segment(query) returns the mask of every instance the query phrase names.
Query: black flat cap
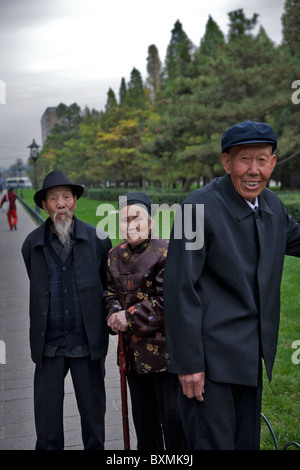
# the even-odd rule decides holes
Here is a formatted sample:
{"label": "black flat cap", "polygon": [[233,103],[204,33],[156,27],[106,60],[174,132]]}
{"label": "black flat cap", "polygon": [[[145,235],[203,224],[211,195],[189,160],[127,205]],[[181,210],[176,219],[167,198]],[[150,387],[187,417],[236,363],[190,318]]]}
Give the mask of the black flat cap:
{"label": "black flat cap", "polygon": [[127,206],[134,205],[138,205],[144,207],[150,215],[155,215],[155,207],[151,205],[155,204],[154,203],[149,197],[146,193],[137,191],[138,192],[132,192],[124,195],[119,198],[119,210]]}
{"label": "black flat cap", "polygon": [[277,142],[271,126],[265,123],[250,121],[249,120],[242,123],[233,126],[226,130],[222,137],[221,144],[222,149],[222,153],[228,151],[230,147],[245,144],[264,143],[268,143],[272,145],[272,152],[277,148]]}

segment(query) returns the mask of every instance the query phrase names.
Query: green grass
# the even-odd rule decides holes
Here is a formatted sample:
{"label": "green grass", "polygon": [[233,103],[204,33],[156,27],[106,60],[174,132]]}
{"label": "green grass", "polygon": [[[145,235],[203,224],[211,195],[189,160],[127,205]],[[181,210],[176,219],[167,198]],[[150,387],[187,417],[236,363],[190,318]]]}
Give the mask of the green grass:
{"label": "green grass", "polygon": [[[262,407],[262,411],[269,421],[275,433],[280,449],[289,441],[296,441],[300,444],[300,412],[299,389],[299,378],[300,364],[293,364],[292,359],[292,355],[295,351],[292,347],[292,343],[296,340],[300,340],[300,328],[299,324],[300,306],[300,259],[286,256],[281,289],[281,318],[277,353],[273,373],[273,379],[270,385],[264,372],[264,387]],[[261,447],[264,449],[272,449],[274,446],[271,436],[264,423],[262,426],[262,443]]]}
{"label": "green grass", "polygon": [[[300,328],[299,324],[300,306],[300,260],[296,258],[286,257],[284,268],[281,292],[281,319],[277,354],[271,384],[269,384],[264,371],[264,386],[262,406],[262,412],[268,419],[275,433],[280,449],[289,441],[296,441],[300,444],[300,427],[299,378],[300,364],[292,364],[292,354],[296,351],[291,347],[294,340],[300,340]],[[78,218],[96,226],[103,218],[96,215],[98,205],[106,201],[94,201],[83,197],[78,200],[78,205],[75,213]],[[262,422],[261,448],[265,450],[274,449],[274,443],[266,424]],[[116,230],[118,221],[115,214],[105,215],[108,228]],[[34,207],[33,198],[34,190],[23,191],[26,202]],[[121,240],[112,237],[113,246]],[[41,211],[41,215],[47,217],[46,211]],[[116,203],[108,202],[115,207]],[[286,197],[291,197],[289,192]],[[298,193],[293,193],[298,197]]]}

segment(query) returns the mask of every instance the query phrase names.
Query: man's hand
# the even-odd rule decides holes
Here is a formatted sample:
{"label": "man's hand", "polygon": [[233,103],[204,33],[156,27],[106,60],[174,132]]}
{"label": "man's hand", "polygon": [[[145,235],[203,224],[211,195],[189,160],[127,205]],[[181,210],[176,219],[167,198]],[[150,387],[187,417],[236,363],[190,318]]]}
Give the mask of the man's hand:
{"label": "man's hand", "polygon": [[197,398],[197,400],[202,401],[204,400],[203,396],[204,392],[205,378],[205,372],[201,372],[193,374],[179,374],[179,380],[182,386],[183,394],[190,398]]}

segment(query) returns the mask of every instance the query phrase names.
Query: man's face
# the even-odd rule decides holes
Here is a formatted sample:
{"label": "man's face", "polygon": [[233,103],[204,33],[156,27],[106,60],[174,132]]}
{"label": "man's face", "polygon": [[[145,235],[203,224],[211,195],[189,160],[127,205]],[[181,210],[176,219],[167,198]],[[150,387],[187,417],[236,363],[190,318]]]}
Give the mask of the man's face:
{"label": "man's face", "polygon": [[53,222],[63,223],[66,221],[72,220],[74,211],[77,205],[77,198],[73,196],[71,189],[67,186],[60,186],[49,189],[46,194],[46,200],[42,202],[43,208],[49,215]]}
{"label": "man's face", "polygon": [[257,197],[265,188],[271,175],[276,163],[276,156],[272,153],[272,149],[271,145],[265,144],[245,144],[230,148],[229,153],[222,153],[222,162],[226,173],[230,175],[234,186],[239,195],[248,200],[251,201]]}

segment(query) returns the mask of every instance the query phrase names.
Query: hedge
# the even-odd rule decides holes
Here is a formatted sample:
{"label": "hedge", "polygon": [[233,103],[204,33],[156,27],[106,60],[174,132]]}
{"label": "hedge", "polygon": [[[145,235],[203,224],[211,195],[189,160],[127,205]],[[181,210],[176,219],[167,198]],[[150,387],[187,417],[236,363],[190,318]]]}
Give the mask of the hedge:
{"label": "hedge", "polygon": [[[135,189],[131,189],[101,188],[86,188],[85,191],[84,196],[92,200],[107,201],[111,201],[118,202],[119,196],[123,196]],[[155,204],[161,204],[165,203],[170,205],[182,202],[190,192],[184,192],[180,190],[172,191],[154,189],[150,189],[145,191]],[[300,191],[284,191],[276,190],[275,192],[282,200],[289,214],[293,216],[296,221],[300,223]]]}
{"label": "hedge", "polygon": [[[118,201],[119,196],[123,196],[130,192],[135,191],[143,191],[140,189],[128,189],[102,188],[85,188],[84,196],[90,199],[102,201]],[[157,190],[150,189],[145,191],[155,204],[161,204],[165,203],[169,205],[176,203],[181,203],[190,192],[184,192],[179,190],[175,191]]]}

